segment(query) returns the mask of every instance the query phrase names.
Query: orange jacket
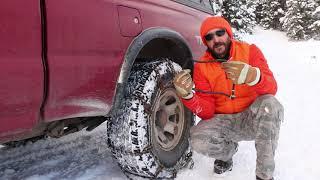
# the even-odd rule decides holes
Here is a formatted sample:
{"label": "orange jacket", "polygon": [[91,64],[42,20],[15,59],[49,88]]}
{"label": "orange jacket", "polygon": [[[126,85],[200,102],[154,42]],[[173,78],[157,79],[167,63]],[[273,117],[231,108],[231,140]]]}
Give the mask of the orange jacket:
{"label": "orange jacket", "polygon": [[[188,100],[182,99],[183,103],[187,107],[201,118],[204,119],[209,119],[213,117],[215,113],[218,114],[231,114],[240,112],[246,109],[259,95],[268,94],[275,94],[277,90],[277,85],[272,73],[268,66],[267,62],[262,53],[257,46],[233,40],[232,43],[230,53],[230,59],[227,61],[241,61],[249,64],[254,67],[258,67],[261,72],[261,77],[259,83],[253,86],[249,86],[245,84],[239,85],[235,85],[235,98],[232,99],[224,95],[218,94],[211,95],[199,92],[195,92],[194,97]],[[194,68],[193,77],[196,89],[214,92],[220,92],[231,95],[232,88],[233,84],[231,80],[227,79],[226,75],[219,62],[212,63],[195,63]],[[206,52],[200,60],[210,60],[214,59],[209,52]]]}

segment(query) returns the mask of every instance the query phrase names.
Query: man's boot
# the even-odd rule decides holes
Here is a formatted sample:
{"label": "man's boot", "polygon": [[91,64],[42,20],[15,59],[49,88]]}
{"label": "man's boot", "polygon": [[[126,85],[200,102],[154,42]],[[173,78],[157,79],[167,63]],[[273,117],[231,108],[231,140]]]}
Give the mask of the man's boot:
{"label": "man's boot", "polygon": [[214,173],[218,174],[222,174],[228,171],[231,171],[233,166],[233,161],[231,157],[231,159],[227,161],[217,160],[217,158],[214,162]]}
{"label": "man's boot", "polygon": [[[256,180],[265,180],[260,178],[261,177],[256,176]],[[272,179],[268,179],[270,180],[274,180],[274,178],[270,178]]]}

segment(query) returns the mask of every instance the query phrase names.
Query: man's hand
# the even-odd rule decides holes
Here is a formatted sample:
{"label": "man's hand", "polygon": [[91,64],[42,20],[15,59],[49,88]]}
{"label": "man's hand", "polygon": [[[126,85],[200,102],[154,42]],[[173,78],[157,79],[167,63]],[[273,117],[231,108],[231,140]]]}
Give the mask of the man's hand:
{"label": "man's hand", "polygon": [[240,61],[232,61],[228,62],[224,62],[222,63],[222,67],[226,73],[227,77],[227,78],[232,80],[234,84],[243,84],[245,83],[251,86],[252,86],[258,83],[260,79],[260,72],[259,68],[257,68],[253,67],[248,64],[244,63]]}
{"label": "man's hand", "polygon": [[185,69],[176,74],[174,78],[173,83],[176,89],[178,95],[183,98],[186,99],[190,99],[194,96],[193,95],[192,89],[194,85],[192,78],[190,74],[191,70],[189,69]]}

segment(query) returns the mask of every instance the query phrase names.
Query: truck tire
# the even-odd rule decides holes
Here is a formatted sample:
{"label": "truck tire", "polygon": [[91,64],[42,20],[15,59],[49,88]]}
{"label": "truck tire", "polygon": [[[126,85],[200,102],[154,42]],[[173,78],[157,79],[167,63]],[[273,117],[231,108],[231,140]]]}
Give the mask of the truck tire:
{"label": "truck tire", "polygon": [[172,170],[179,164],[184,164],[186,160],[186,155],[191,153],[189,146],[189,130],[190,126],[193,122],[193,115],[182,103],[176,94],[172,81],[175,72],[181,71],[181,67],[177,64],[162,58],[155,61],[136,64],[134,65],[130,74],[123,104],[121,108],[114,115],[112,120],[108,125],[108,139],[111,150],[114,156],[123,170],[143,177],[160,178],[173,178],[175,172]]}

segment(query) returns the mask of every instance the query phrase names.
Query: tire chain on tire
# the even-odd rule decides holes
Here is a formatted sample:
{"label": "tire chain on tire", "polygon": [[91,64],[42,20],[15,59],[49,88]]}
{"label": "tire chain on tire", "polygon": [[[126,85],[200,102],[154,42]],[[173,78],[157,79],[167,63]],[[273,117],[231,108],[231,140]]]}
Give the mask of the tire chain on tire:
{"label": "tire chain on tire", "polygon": [[[160,172],[164,170],[164,169],[170,172],[171,172],[172,176],[170,177],[165,178],[168,179],[172,179],[176,178],[177,172],[181,169],[185,167],[189,167],[189,169],[193,169],[194,165],[194,162],[192,158],[192,153],[191,149],[187,149],[180,159],[176,164],[174,167],[165,169],[165,167],[161,165],[161,164],[157,156],[154,156],[155,159],[159,165],[159,169],[158,167],[157,172],[152,178],[155,179],[160,179],[156,176],[158,176]],[[134,152],[136,153],[128,152],[124,152],[124,151],[120,149],[116,149],[112,144],[108,136],[108,145],[114,155],[114,152],[119,152],[129,154],[135,156],[137,156],[142,155],[146,153],[150,153],[153,154],[151,150],[152,148],[151,144],[147,147],[141,152]],[[128,172],[119,164],[120,169],[121,169],[129,180],[135,180],[129,175],[132,175],[132,173]],[[150,177],[143,176],[138,174],[134,174],[135,175],[140,177],[147,178],[149,179]],[[108,121],[107,126],[110,126],[111,121]],[[164,178],[159,178],[162,179]]]}
{"label": "tire chain on tire", "polygon": [[[141,156],[147,153],[148,153],[152,154],[153,158],[154,158],[158,165],[157,169],[155,174],[149,174],[152,178],[157,179],[159,174],[164,171],[171,173],[171,177],[165,177],[171,179],[176,177],[178,170],[179,170],[187,166],[189,166],[189,168],[193,168],[194,163],[192,159],[192,151],[190,147],[187,149],[178,161],[175,166],[171,168],[167,168],[163,166],[157,156],[154,155],[152,151],[151,152],[152,147],[151,143],[141,151],[140,152],[136,152],[124,151],[124,150],[120,148],[116,148],[111,141],[109,132],[110,133],[109,128],[113,122],[112,121],[108,121],[107,126],[108,124],[108,131],[109,133],[107,133],[108,145],[109,146],[114,156],[116,153],[120,153],[135,156]],[[157,61],[160,63],[155,63],[154,65],[155,67],[159,64],[165,62],[169,65],[170,72],[174,75],[175,71],[173,65],[171,61],[167,59],[161,60],[163,61]],[[135,96],[135,98],[141,100],[145,110],[147,111],[151,111],[151,107],[150,105],[146,100],[139,96]],[[124,171],[128,179],[133,179],[126,173],[128,173],[126,169],[119,164],[120,168]],[[160,78],[156,81],[156,86],[162,88],[160,81],[159,83]],[[141,177],[151,178],[138,174],[134,174]],[[129,95],[133,91],[130,87],[129,89]],[[157,76],[160,76],[159,72],[155,71]],[[145,72],[148,73],[150,72]]]}

